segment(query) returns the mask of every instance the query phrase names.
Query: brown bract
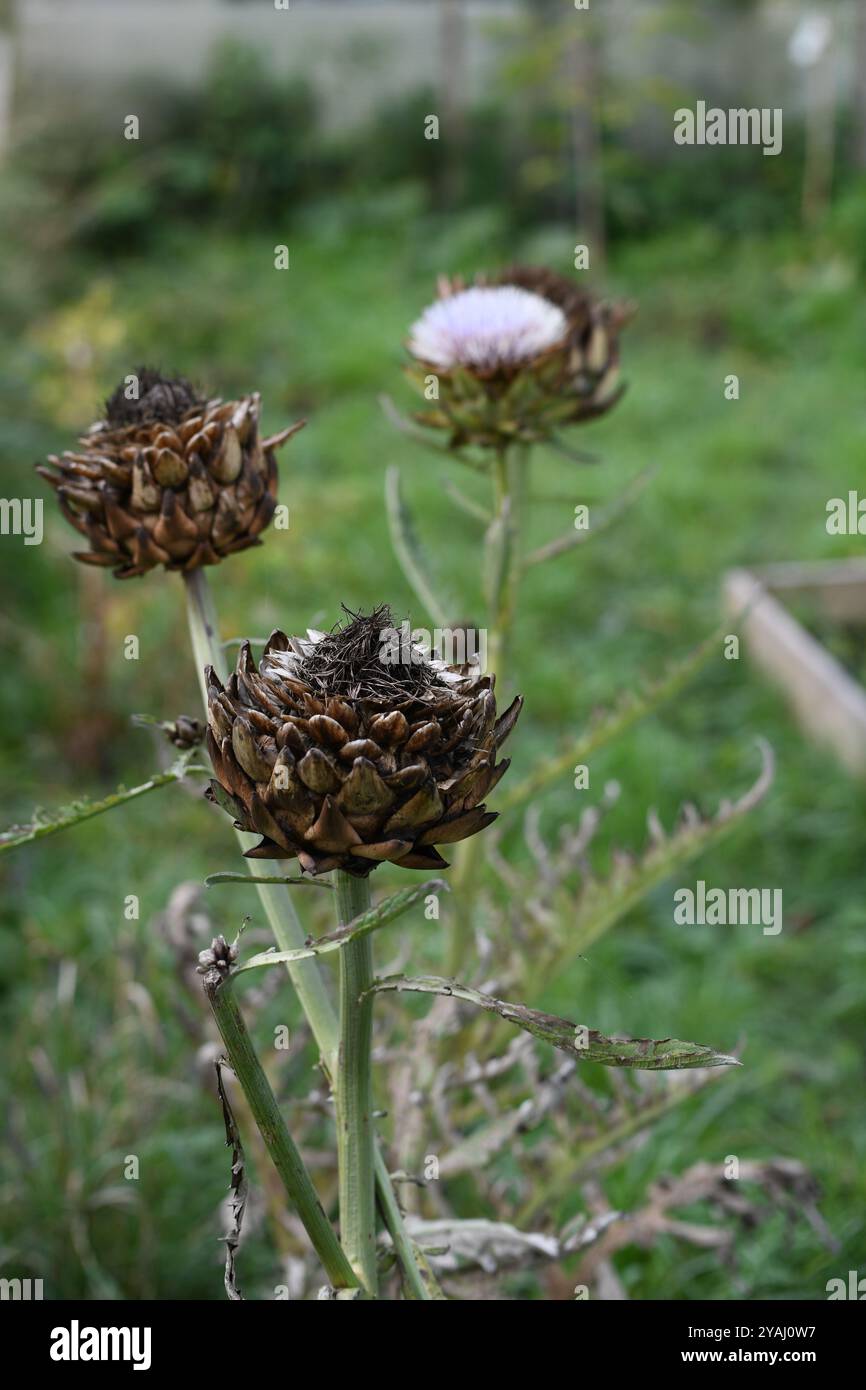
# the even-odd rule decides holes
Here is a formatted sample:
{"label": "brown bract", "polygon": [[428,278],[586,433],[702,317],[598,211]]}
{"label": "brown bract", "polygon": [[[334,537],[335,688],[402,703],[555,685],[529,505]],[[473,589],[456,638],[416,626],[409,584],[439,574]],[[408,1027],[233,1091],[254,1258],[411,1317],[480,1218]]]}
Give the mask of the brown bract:
{"label": "brown bract", "polygon": [[89,542],[89,550],[75,553],[76,560],[113,570],[117,578],[140,576],[154,567],[187,571],[217,563],[225,557],[259,543],[258,537],[274,515],[277,487],[276,449],[303,426],[299,423],[267,439],[259,437],[260,396],[256,393],[230,402],[200,399],[186,381],[162,379],[156,372],[139,369],[140,398],[130,402],[119,388],[107,403],[106,416],[81,437],[81,450],[52,457],[36,470],[55,488],[63,515]]}
{"label": "brown bract", "polygon": [[[543,267],[513,265],[495,274],[478,273],[473,283],[479,286],[516,286],[543,297],[561,309],[569,327],[561,341],[525,361],[514,361],[484,370],[467,364],[447,370],[415,358],[405,371],[420,393],[426,395],[430,376],[438,380],[438,398],[430,408],[414,412],[414,419],[427,427],[449,431],[451,446],[458,448],[466,444],[500,449],[511,442],[541,443],[562,428],[599,417],[615,405],[625,390],[619,379],[619,332],[635,312],[633,304],[601,302],[573,281]],[[439,277],[439,298],[459,293],[468,287],[462,278]]]}
{"label": "brown bract", "polygon": [[483,803],[509,766],[507,760],[496,763],[498,751],[516,721],[523,702],[519,696],[498,720],[492,677],[436,661],[382,662],[382,631],[392,630],[387,608],[365,618],[352,614],[342,628],[297,639],[276,631],[268,641],[258,668],[246,642],[225,688],[208,668],[208,746],[215,772],[208,794],[233,816],[239,829],[258,832],[263,838],[247,857],[298,860],[303,870],[316,875],[338,868],[363,878],[383,860],[423,871],[448,867],[435,847],[470,837],[496,819]]}

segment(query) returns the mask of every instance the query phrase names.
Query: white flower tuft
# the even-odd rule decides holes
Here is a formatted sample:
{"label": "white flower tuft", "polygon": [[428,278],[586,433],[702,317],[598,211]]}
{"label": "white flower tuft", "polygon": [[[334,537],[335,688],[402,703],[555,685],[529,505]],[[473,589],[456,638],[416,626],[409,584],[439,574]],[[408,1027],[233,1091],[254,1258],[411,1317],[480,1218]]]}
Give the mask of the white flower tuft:
{"label": "white flower tuft", "polygon": [[541,296],[516,286],[505,285],[493,287],[474,287],[442,299],[427,308],[410,330],[409,348],[416,358],[446,370],[458,366],[489,370],[521,364],[557,343],[567,332],[567,319],[559,308]]}

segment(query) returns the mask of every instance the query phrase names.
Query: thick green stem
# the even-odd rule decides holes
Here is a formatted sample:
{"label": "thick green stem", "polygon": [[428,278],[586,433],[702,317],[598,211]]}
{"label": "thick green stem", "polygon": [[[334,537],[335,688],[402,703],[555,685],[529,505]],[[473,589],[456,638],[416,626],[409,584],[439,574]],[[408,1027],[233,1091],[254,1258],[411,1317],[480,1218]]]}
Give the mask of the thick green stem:
{"label": "thick green stem", "polygon": [[498,566],[495,591],[490,597],[488,656],[488,667],[496,676],[501,692],[504,688],[506,663],[509,653],[513,625],[516,615],[522,564],[521,554],[523,506],[526,489],[529,452],[527,446],[513,446],[495,454],[493,473],[494,489],[494,514],[501,531],[501,562]]}
{"label": "thick green stem", "polygon": [[257,1056],[235,997],[231,979],[215,967],[204,975],[203,984],[231,1066],[240,1084],[270,1157],[323,1265],[332,1286],[336,1288],[358,1287],[359,1282],[327,1218],[303,1161],[285,1125],[271,1087]]}
{"label": "thick green stem", "polygon": [[[375,1297],[377,1289],[375,1211],[375,1144],[371,1082],[372,996],[367,993],[373,982],[372,945],[369,935],[356,940],[349,940],[340,951],[340,1039],[337,1070],[334,1080],[339,1171],[340,1233],[345,1252],[362,1285]],[[337,905],[340,925],[347,924],[370,908],[369,880],[357,878],[338,870],[336,874]]]}
{"label": "thick green stem", "polygon": [[[495,527],[502,531],[497,543],[501,548],[501,561],[496,567],[496,580],[489,597],[488,670],[495,674],[500,698],[505,694],[505,676],[514,622],[516,616],[522,567],[521,551],[524,503],[528,487],[529,449],[527,445],[514,445],[496,452],[493,469]],[[446,973],[450,978],[459,975],[473,939],[474,891],[481,849],[480,836],[473,836],[461,842],[456,849],[453,879],[454,907],[446,936]]]}
{"label": "thick green stem", "polygon": [[[218,622],[209,584],[202,568],[184,575],[190,636],[206,714],[207,696],[204,668],[210,664],[222,682],[227,678],[227,664],[219,636]],[[337,1030],[335,1014],[318,965],[314,960],[300,961],[288,968],[291,979],[320,1051],[325,1069],[330,1073],[336,1064]],[[288,887],[258,882],[257,887],[259,898],[280,950],[288,951],[302,948],[306,941],[306,934],[297,915]],[[244,851],[256,843],[257,836],[236,831],[238,840]]]}
{"label": "thick green stem", "polygon": [[[339,1043],[338,1020],[316,959],[308,959],[287,967],[301,1006],[313,1033],[326,1074],[331,1078],[336,1074]],[[209,663],[222,680],[227,673],[227,665],[219,636],[219,626],[207,578],[203,570],[196,570],[184,576],[191,643],[206,713],[207,704],[204,668]],[[418,1299],[429,1300],[441,1296],[429,1287],[408,1239],[384,1159],[377,1153],[376,1178],[383,1217],[403,1266],[410,1287]],[[307,936],[296,913],[288,888],[258,882],[257,891],[280,951],[297,950],[305,946]],[[237,831],[237,837],[244,850],[254,843],[255,837]]]}
{"label": "thick green stem", "polygon": [[211,590],[204,569],[200,568],[183,574],[187,611],[188,624],[198,680],[205,710],[207,714],[207,687],[204,673],[206,665],[211,665],[222,683],[227,679],[228,667],[223,647],[219,637],[219,624]]}

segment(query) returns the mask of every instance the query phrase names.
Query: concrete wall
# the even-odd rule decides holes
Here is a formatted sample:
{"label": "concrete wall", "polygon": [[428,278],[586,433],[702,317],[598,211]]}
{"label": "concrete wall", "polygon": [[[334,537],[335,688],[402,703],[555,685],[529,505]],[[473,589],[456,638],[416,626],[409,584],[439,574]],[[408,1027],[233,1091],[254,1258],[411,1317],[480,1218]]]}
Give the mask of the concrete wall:
{"label": "concrete wall", "polygon": [[[306,75],[319,90],[326,123],[345,127],[362,118],[384,95],[391,98],[424,84],[439,86],[442,77],[441,0],[290,0],[289,11],[275,9],[273,0],[18,0],[14,32],[16,82],[24,100],[97,102],[112,88],[115,96],[142,74],[158,74],[160,79],[192,84],[201,76],[212,42],[227,36],[245,40],[268,54],[279,69]],[[866,0],[840,0],[833,6],[816,6],[813,0],[764,0],[756,17],[696,0],[671,24],[660,23],[662,0],[590,0],[606,27],[605,61],[617,76],[635,79],[635,91],[648,80],[728,104],[784,105],[787,111],[799,108],[804,83],[789,62],[786,46],[799,17],[820,7],[833,14],[837,26],[833,63],[837,95],[847,96],[855,79],[852,36],[855,8]],[[500,35],[526,12],[521,0],[463,0],[466,37],[464,61],[465,87],[470,100],[481,94],[497,68]]]}
{"label": "concrete wall", "polygon": [[[405,0],[401,3],[370,0],[290,0],[289,11],[275,10],[273,0],[230,3],[225,0],[19,0],[16,48],[19,76],[25,92],[58,82],[76,88],[76,97],[86,101],[102,88],[119,87],[147,71],[179,83],[193,83],[202,75],[212,43],[226,37],[238,38],[268,54],[277,69],[306,75],[321,93],[324,116],[333,125],[348,126],[378,103],[384,93],[391,98],[425,84],[439,85],[441,70],[441,11],[437,0]],[[478,94],[491,70],[496,50],[488,32],[490,25],[520,11],[518,0],[482,1],[463,5],[466,27],[464,69],[469,93]]]}

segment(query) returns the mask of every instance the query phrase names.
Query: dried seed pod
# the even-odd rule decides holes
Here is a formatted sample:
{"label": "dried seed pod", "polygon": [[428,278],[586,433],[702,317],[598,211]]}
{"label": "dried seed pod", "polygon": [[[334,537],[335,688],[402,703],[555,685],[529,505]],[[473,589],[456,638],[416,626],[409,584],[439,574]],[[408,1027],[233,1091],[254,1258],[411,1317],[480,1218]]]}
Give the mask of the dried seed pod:
{"label": "dried seed pod", "polygon": [[250,858],[298,859],[304,871],[316,874],[339,868],[364,878],[383,860],[422,870],[447,867],[434,846],[459,841],[486,827],[496,817],[481,802],[509,765],[495,760],[498,748],[513,727],[523,703],[519,696],[497,722],[492,678],[466,666],[452,667],[439,660],[389,661],[383,635],[394,631],[390,611],[384,606],[366,617],[346,611],[348,621],[327,634],[312,631],[305,639],[272,633],[257,669],[248,644],[242,645],[235,672],[224,687],[208,669],[209,726],[207,740],[215,775],[208,794],[244,827],[263,836]]}
{"label": "dried seed pod", "polygon": [[137,399],[128,399],[125,387],[118,388],[106,404],[105,415],[82,439],[83,450],[50,457],[37,471],[56,489],[63,514],[87,539],[91,548],[74,556],[85,563],[112,567],[117,578],[135,577],[156,566],[185,571],[217,563],[226,556],[254,545],[274,514],[277,488],[276,447],[302,427],[302,421],[271,440],[259,439],[260,398],[257,393],[235,402],[206,401],[183,379],[170,380],[149,369],[140,367],[134,375],[138,385]]}

